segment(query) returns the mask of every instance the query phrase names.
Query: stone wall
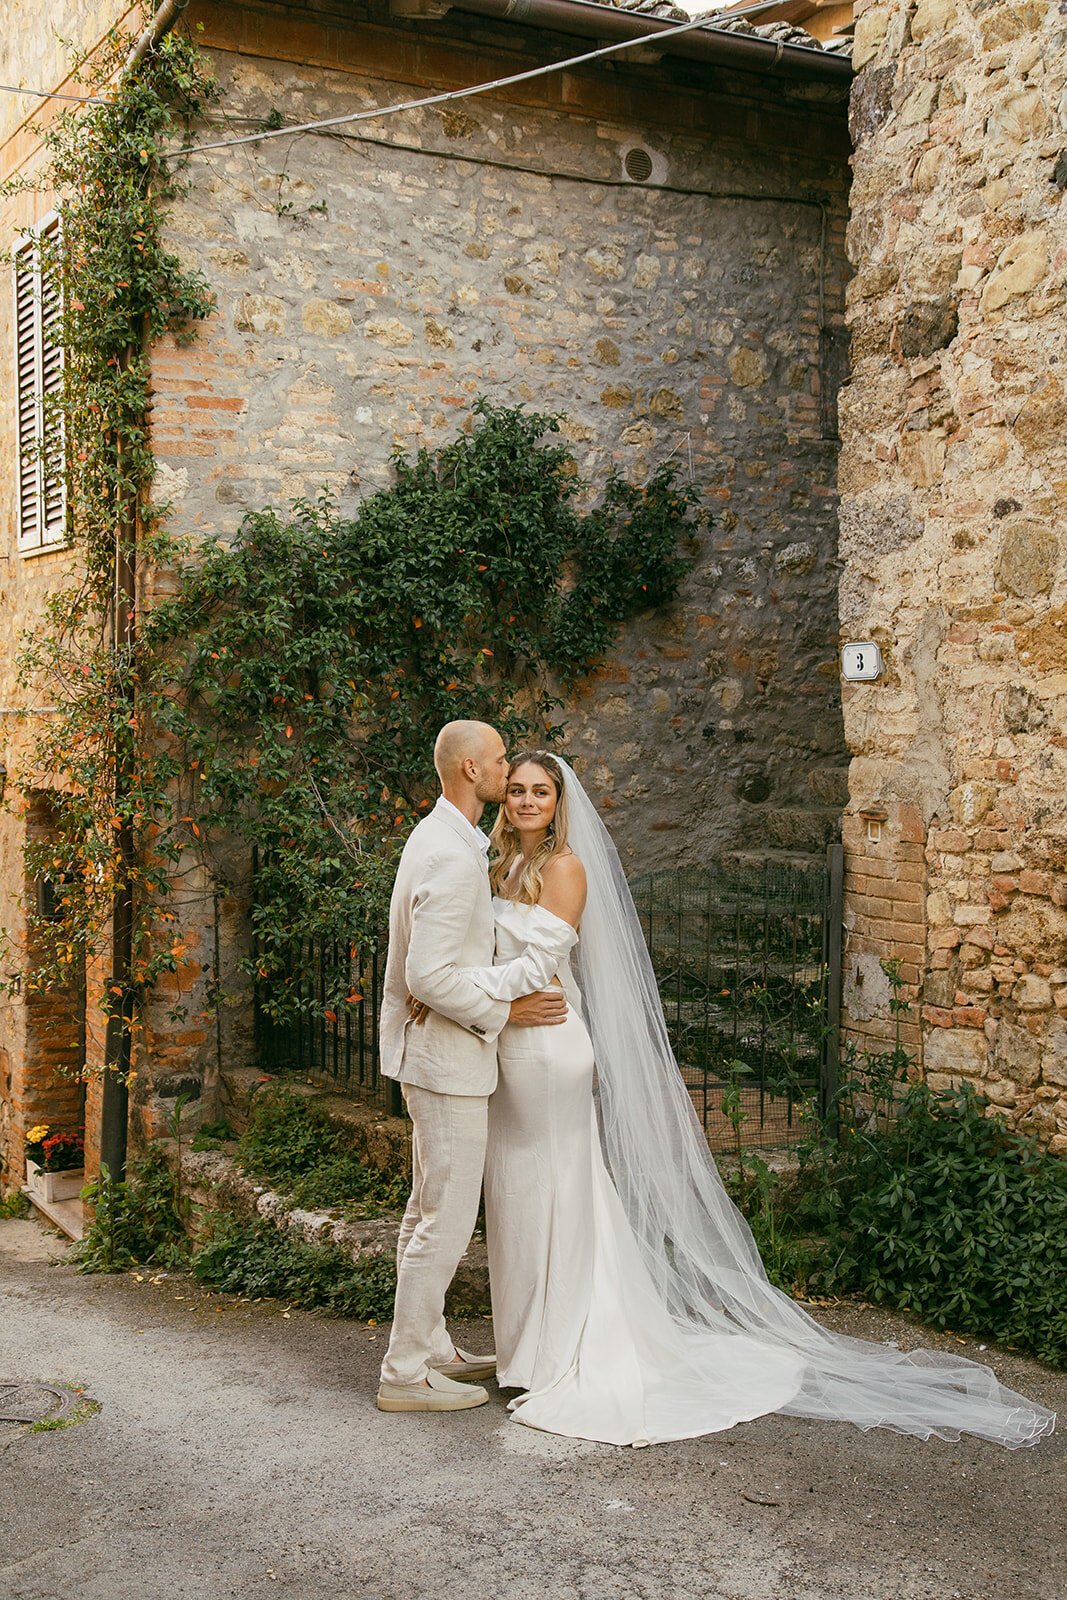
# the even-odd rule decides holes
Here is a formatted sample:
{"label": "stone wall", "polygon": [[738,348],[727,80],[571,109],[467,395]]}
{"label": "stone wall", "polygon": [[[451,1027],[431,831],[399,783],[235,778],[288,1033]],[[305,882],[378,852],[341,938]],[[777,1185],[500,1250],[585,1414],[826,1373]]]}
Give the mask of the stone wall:
{"label": "stone wall", "polygon": [[[745,847],[817,853],[835,828],[846,789],[836,669],[836,390],[842,368],[848,139],[840,85],[648,57],[563,74],[456,106],[381,118],[341,136],[288,139],[193,158],[192,191],[174,210],[169,236],[186,264],[202,267],[218,294],[218,312],[189,348],[166,343],[154,353],[157,492],[176,504],[175,531],[233,536],[245,511],[330,488],[345,508],[390,479],[390,452],[439,442],[467,425],[476,394],[566,413],[565,436],[593,489],[615,465],[639,480],[672,453],[702,486],[715,519],[678,607],[627,627],[611,660],[566,708],[572,748],[633,872]],[[222,93],[213,136],[236,137],[268,118],[305,121],[505,75],[588,47],[587,41],[453,13],[442,19],[398,20],[383,1],[320,0],[313,6],[192,2],[186,17],[215,56]],[[227,1009],[217,1032],[211,1000],[216,949],[224,986],[245,946],[248,904],[224,899],[216,938],[212,884],[188,861],[179,874],[184,962],[155,997],[137,1044],[139,1127],[157,1133],[176,1092],[250,1052],[248,1010]],[[67,562],[58,554],[10,564],[1,603],[13,637]],[[651,182],[632,184],[622,163],[635,144],[651,153]],[[25,127],[6,146],[7,171],[35,159]],[[10,473],[0,499],[9,550],[15,548]],[[5,237],[32,219],[18,199],[4,215]],[[3,870],[9,926],[17,928],[16,879]],[[0,846],[13,863],[21,838],[13,818]],[[98,1059],[102,1032],[90,1011],[86,1050]],[[25,757],[9,742],[8,767],[19,773]]]}
{"label": "stone wall", "polygon": [[[519,95],[391,116],[343,138],[316,136],[194,156],[191,191],[173,211],[169,232],[184,263],[203,269],[218,294],[218,312],[193,346],[156,351],[153,433],[162,493],[178,504],[177,529],[232,537],[245,511],[330,487],[344,508],[391,479],[390,452],[453,437],[478,394],[567,414],[564,430],[584,479],[595,486],[615,466],[639,480],[671,453],[703,487],[715,519],[678,606],[628,626],[612,659],[565,709],[570,751],[608,817],[631,872],[695,861],[730,847],[820,851],[836,826],[846,792],[836,664],[836,394],[843,334],[847,149],[841,90],[825,85],[772,85],[667,59],[527,84]],[[292,123],[406,99],[421,89],[495,78],[581,44],[460,16],[404,25],[372,5],[359,29],[347,18],[308,19],[297,34],[224,6],[201,7],[205,43],[214,51],[227,121],[215,136],[235,135],[271,116]],[[182,995],[161,996],[148,1021],[152,1071],[143,1073],[137,1095],[152,1126],[182,1073],[210,1071],[217,1040],[203,1022],[213,933],[190,907]],[[247,1017],[237,1009],[225,1019],[227,1061],[247,1050]],[[628,181],[622,161],[635,144],[652,154],[651,185]],[[231,955],[241,910],[228,901]]]}
{"label": "stone wall", "polygon": [[[389,452],[442,441],[468,423],[475,395],[567,413],[565,431],[583,476],[596,485],[613,465],[639,479],[670,454],[704,487],[715,520],[680,603],[669,615],[643,617],[625,631],[614,659],[566,710],[571,743],[634,871],[746,845],[818,852],[835,828],[846,791],[836,669],[836,351],[843,325],[847,152],[839,89],[736,78],[668,58],[656,67],[618,66],[523,87],[521,101],[498,97],[384,118],[347,139],[309,136],[195,158],[193,190],[173,213],[172,234],[185,262],[203,268],[218,292],[218,315],[192,350],[159,352],[154,438],[165,492],[180,500],[183,525],[230,536],[245,510],[330,486],[345,506],[390,480]],[[232,131],[274,114],[294,121],[402,99],[424,80],[438,88],[502,74],[582,43],[459,16],[412,29],[371,6],[364,30],[308,23],[292,60],[280,60],[287,36],[266,24],[243,54],[218,50],[218,71]],[[654,158],[650,187],[627,181],[622,159],[638,143]],[[208,44],[225,43],[226,8],[203,8]]]}
{"label": "stone wall", "polygon": [[[155,6],[123,0],[5,0],[0,41],[0,82],[77,95],[86,91],[70,76],[71,60],[89,55],[111,28],[117,28],[136,37]],[[46,122],[59,105],[36,96],[4,95],[0,104],[0,148],[26,121]]]}
{"label": "stone wall", "polygon": [[[857,271],[849,290],[853,377],[841,400],[841,615],[845,637],[879,641],[887,666],[879,682],[845,688],[843,717],[852,757],[846,840],[850,873],[846,992],[857,1037],[886,1032],[885,998],[857,1000],[857,973],[906,942],[929,1080],[940,1085],[972,1080],[1015,1123],[1067,1151],[1067,565],[1063,560],[1067,470],[1067,20],[1062,5],[971,0],[860,2],[851,118],[857,146],[848,247]],[[873,883],[887,875],[912,910],[894,923]],[[914,870],[920,845],[925,863],[924,904],[918,904]]]}

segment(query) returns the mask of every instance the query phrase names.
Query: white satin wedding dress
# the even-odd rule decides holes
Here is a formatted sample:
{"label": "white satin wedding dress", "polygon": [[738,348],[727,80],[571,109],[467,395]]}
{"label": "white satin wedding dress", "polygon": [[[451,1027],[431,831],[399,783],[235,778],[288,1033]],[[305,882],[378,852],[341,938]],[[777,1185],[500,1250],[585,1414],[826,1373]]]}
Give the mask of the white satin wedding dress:
{"label": "white satin wedding dress", "polygon": [[770,1411],[953,1441],[966,1432],[1011,1448],[1033,1445],[1054,1428],[1055,1414],[1001,1385],[990,1368],[941,1351],[892,1349],[830,1332],[769,1281],[748,1225],[726,1193],[671,1049],[652,966],[615,845],[573,771],[562,761],[569,813],[569,843],[586,868],[588,892],[580,933],[542,908],[496,899],[497,966],[467,971],[486,991],[510,1000],[559,976],[571,1006],[564,1025],[540,1029],[505,1028],[499,1039],[500,1083],[490,1102],[486,1204],[499,1382],[524,1390],[510,1405],[515,1420],[552,1432],[620,1444],[639,1444],[709,1434]]}
{"label": "white satin wedding dress", "polygon": [[535,943],[547,952],[559,950],[557,971],[571,1007],[564,1025],[540,1028],[506,1027],[498,1040],[500,1079],[490,1102],[485,1197],[498,1383],[526,1391],[509,1405],[515,1420],[547,1431],[621,1445],[642,1445],[708,1434],[781,1407],[799,1391],[803,1364],[799,1356],[739,1335],[685,1330],[670,1318],[644,1265],[602,1155],[593,1096],[593,1049],[568,959],[575,930],[540,907],[496,899],[497,964],[505,964]]}

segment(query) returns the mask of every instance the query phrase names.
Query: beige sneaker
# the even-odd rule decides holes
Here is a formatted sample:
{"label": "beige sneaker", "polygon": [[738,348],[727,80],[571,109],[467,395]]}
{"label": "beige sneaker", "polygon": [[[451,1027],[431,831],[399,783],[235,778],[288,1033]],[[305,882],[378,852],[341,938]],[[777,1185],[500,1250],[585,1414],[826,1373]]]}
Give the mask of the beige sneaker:
{"label": "beige sneaker", "polygon": [[380,1384],[377,1400],[377,1409],[388,1412],[448,1412],[473,1408],[488,1402],[489,1396],[485,1390],[469,1383],[457,1383],[431,1367],[427,1373],[428,1387],[420,1384],[399,1384],[384,1382]]}
{"label": "beige sneaker", "polygon": [[496,1376],[496,1354],[480,1355],[473,1354],[456,1347],[455,1354],[459,1359],[435,1365],[434,1370],[454,1380],[479,1380]]}

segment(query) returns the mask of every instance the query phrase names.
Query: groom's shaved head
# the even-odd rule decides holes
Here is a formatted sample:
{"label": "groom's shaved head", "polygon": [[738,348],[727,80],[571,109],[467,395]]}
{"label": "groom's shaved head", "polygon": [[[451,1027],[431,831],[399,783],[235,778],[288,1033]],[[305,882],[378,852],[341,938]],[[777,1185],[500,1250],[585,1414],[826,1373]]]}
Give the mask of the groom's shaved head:
{"label": "groom's shaved head", "polygon": [[495,754],[501,742],[496,730],[483,722],[472,720],[457,720],[448,723],[439,731],[434,748],[434,765],[443,786],[454,782],[462,775],[464,762],[469,758],[481,765]]}

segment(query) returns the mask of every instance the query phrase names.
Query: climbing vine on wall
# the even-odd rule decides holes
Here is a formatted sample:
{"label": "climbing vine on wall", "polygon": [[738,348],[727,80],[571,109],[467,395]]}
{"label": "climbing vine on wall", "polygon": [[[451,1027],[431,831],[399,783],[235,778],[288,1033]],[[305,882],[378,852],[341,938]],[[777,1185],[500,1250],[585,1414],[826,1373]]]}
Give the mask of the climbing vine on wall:
{"label": "climbing vine on wall", "polygon": [[[44,912],[35,894],[26,905],[33,960],[25,980],[42,990],[71,981],[100,948],[118,895],[133,910],[133,982],[143,985],[178,958],[155,936],[173,858],[165,838],[155,852],[145,848],[172,780],[172,758],[149,737],[140,697],[147,662],[136,628],[135,557],[167,564],[177,551],[164,527],[166,506],[151,506],[154,466],[149,437],[152,344],[166,333],[186,342],[215,303],[204,277],[186,271],[162,242],[167,206],[184,188],[181,172],[165,156],[216,93],[206,60],[191,40],[171,33],[131,72],[123,72],[130,41],[115,34],[74,77],[89,93],[107,102],[66,112],[39,130],[44,160],[6,185],[5,197],[31,190],[59,212],[60,228],[40,238],[41,275],[60,288],[59,340],[64,356],[62,386],[43,396],[45,449],[62,442],[62,461],[46,460],[46,471],[65,478],[71,565],[67,578],[49,595],[41,622],[22,639],[18,665],[26,700],[56,707],[32,743],[12,803],[23,803],[33,788],[52,791],[51,828],[26,843],[27,880],[51,885]],[[98,996],[106,1012],[125,1000],[108,982]]]}
{"label": "climbing vine on wall", "polygon": [[298,1001],[286,982],[293,940],[323,937],[359,944],[383,925],[395,848],[436,792],[431,756],[435,731],[452,717],[492,720],[511,747],[557,737],[558,696],[601,660],[623,619],[672,598],[689,563],[681,550],[703,520],[697,489],[664,464],[640,487],[612,475],[593,509],[579,509],[579,480],[555,418],[481,401],[475,404],[472,429],[437,450],[394,456],[395,483],[363,501],[354,517],[342,518],[329,500],[250,515],[233,545],[209,544],[181,572],[178,592],[155,609],[147,628],[159,671],[153,722],[184,755],[176,827],[217,860],[235,834],[258,848],[260,864],[254,909],[257,951],[251,959],[268,1010],[284,1017]]}
{"label": "climbing vine on wall", "polygon": [[[63,421],[74,569],[48,602],[44,626],[22,642],[19,672],[29,700],[46,693],[58,709],[38,738],[23,789],[50,789],[52,829],[26,845],[27,879],[52,885],[45,916],[31,903],[32,984],[43,989],[75,979],[113,939],[117,906],[128,921],[129,959],[92,996],[134,1028],[138,1004],[185,956],[178,920],[190,894],[245,892],[252,847],[258,852],[254,953],[243,963],[277,1018],[303,1003],[290,979],[294,941],[322,936],[358,947],[381,926],[397,845],[434,794],[431,752],[436,727],[453,716],[492,719],[511,745],[555,738],[560,698],[600,661],[624,618],[672,599],[689,563],[684,550],[704,520],[698,489],[665,464],[640,486],[612,474],[591,496],[559,434],[561,419],[478,401],[467,428],[450,444],[393,459],[395,481],[344,518],[329,499],[250,514],[232,544],[181,545],[167,530],[166,506],[152,506],[151,347],[164,333],[189,340],[214,303],[208,283],[183,269],[162,243],[167,206],[183,188],[165,153],[215,94],[205,60],[188,40],[171,34],[133,74],[118,75],[123,46],[115,39],[92,86],[115,82],[106,105],[58,118],[43,134],[51,165],[33,185],[61,195],[62,228],[46,266],[63,282],[64,389],[48,401]],[[342,978],[318,1007],[344,1004]]]}

